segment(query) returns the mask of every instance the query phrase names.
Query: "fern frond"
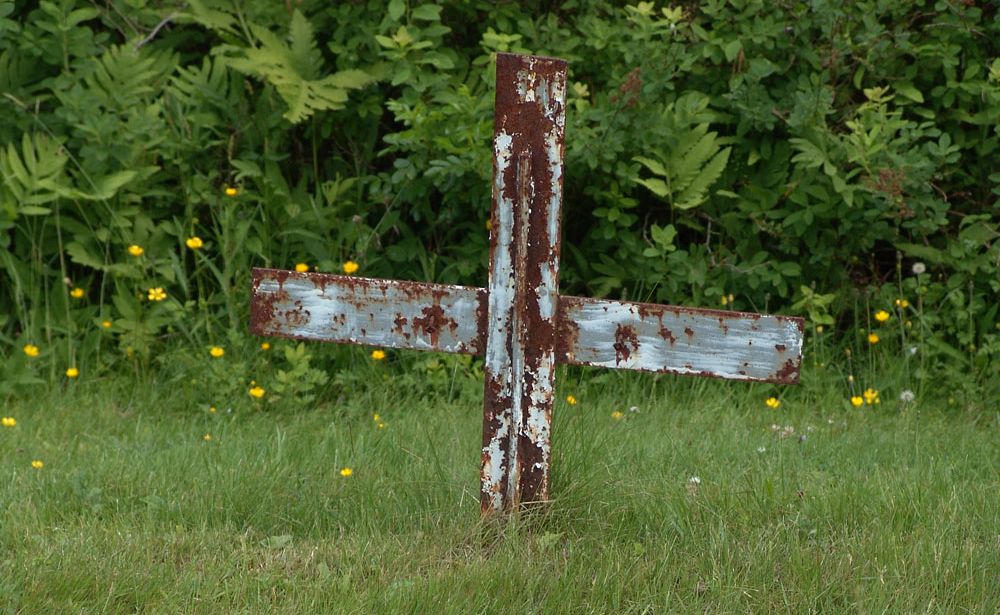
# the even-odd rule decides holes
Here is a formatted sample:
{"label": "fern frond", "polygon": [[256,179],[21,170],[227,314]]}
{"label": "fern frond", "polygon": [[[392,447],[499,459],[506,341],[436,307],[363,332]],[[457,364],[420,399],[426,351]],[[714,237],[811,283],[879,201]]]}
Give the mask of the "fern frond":
{"label": "fern frond", "polygon": [[157,82],[173,72],[178,62],[176,55],[149,48],[138,50],[131,45],[113,46],[100,57],[93,60],[92,72],[83,79],[92,92],[96,94],[106,107],[121,110],[131,109],[147,99],[157,91]]}
{"label": "fern frond", "polygon": [[348,99],[348,90],[362,88],[375,79],[361,70],[348,70],[320,77],[323,71],[322,58],[316,46],[311,25],[300,12],[294,11],[287,44],[269,30],[257,27],[251,28],[260,46],[243,49],[232,46],[221,46],[215,51],[221,54],[228,66],[239,72],[257,77],[271,84],[290,109],[283,116],[293,123],[301,122],[318,111],[342,109]]}
{"label": "fern frond", "polygon": [[12,142],[0,149],[0,176],[2,180],[0,187],[0,205],[12,219],[20,215],[46,215],[50,210],[40,206],[58,199],[62,187],[63,171],[68,158],[59,143],[52,141],[43,135],[31,135],[23,133],[20,151]]}
{"label": "fern frond", "polygon": [[716,139],[717,133],[707,131],[707,124],[697,126],[691,133],[693,138],[689,148],[685,151],[680,152],[673,170],[675,190],[681,190],[688,185],[696,178],[703,167],[719,149]]}
{"label": "fern frond", "polygon": [[720,177],[726,166],[731,152],[731,148],[725,148],[714,156],[708,163],[704,165],[696,176],[681,192],[674,204],[678,209],[689,209],[698,206],[704,201],[708,188]]}

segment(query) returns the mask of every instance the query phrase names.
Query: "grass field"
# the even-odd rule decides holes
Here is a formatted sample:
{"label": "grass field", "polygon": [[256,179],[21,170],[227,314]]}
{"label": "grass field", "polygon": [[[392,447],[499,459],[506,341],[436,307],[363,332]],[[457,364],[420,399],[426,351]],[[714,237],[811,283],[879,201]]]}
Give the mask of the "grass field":
{"label": "grass field", "polygon": [[481,425],[481,384],[471,377],[435,394],[387,377],[341,393],[339,401],[290,412],[211,412],[174,382],[95,382],[44,392],[2,410],[18,424],[0,429],[0,613],[439,613],[892,612],[997,613],[1000,598],[1000,417],[996,410],[969,412],[886,402],[852,410],[836,392],[797,388],[777,410],[764,407],[770,388],[712,381],[577,371],[561,374],[554,429],[553,500],[544,510],[502,524],[479,521],[478,491]]}

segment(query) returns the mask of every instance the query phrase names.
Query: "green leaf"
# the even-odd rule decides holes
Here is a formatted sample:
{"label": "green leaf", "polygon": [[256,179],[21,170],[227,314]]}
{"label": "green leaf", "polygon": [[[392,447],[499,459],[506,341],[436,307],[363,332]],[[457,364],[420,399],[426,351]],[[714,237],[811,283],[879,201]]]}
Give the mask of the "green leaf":
{"label": "green leaf", "polygon": [[677,232],[673,224],[669,224],[663,228],[653,223],[650,228],[650,235],[655,243],[669,250],[673,250],[675,247],[673,244]]}
{"label": "green leaf", "polygon": [[652,173],[663,176],[667,176],[667,172],[663,164],[653,159],[640,156],[636,156],[632,159],[642,164],[648,168]]}
{"label": "green leaf", "polygon": [[943,261],[943,256],[940,250],[932,247],[918,244],[906,243],[895,244],[897,248],[907,255],[929,261],[933,263],[938,264]]}
{"label": "green leaf", "polygon": [[440,21],[440,14],[443,7],[432,4],[427,4],[418,7],[411,12],[411,17],[416,20],[433,21]]}
{"label": "green leaf", "polygon": [[739,52],[742,48],[741,40],[737,38],[727,43],[722,47],[727,61],[731,62],[735,60]]}
{"label": "green leaf", "polygon": [[666,183],[662,180],[658,179],[637,179],[636,182],[646,187],[658,196],[666,198],[670,193]]}
{"label": "green leaf", "polygon": [[899,83],[894,86],[897,92],[903,96],[917,103],[923,103],[924,99],[923,95],[912,83],[906,82]]}
{"label": "green leaf", "polygon": [[387,11],[390,19],[394,21],[399,21],[406,9],[406,5],[404,0],[390,0]]}

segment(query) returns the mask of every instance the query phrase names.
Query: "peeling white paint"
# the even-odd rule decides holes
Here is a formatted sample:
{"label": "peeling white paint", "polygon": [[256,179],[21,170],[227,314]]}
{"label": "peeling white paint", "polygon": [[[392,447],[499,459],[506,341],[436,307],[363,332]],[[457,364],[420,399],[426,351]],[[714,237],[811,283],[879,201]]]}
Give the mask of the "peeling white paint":
{"label": "peeling white paint", "polygon": [[509,422],[504,421],[502,417],[498,417],[500,425],[497,431],[497,436],[487,445],[483,447],[484,463],[482,470],[482,491],[490,500],[493,510],[500,510],[502,506],[502,495],[500,484],[504,476],[505,453],[500,447],[501,439],[506,437],[510,432]]}
{"label": "peeling white paint", "polygon": [[[558,318],[570,320],[579,333],[567,356],[555,357],[560,362],[649,371],[694,374],[708,372],[717,377],[741,380],[772,380],[787,360],[799,361],[804,339],[794,320],[773,316],[718,311],[678,312],[668,306],[654,306],[656,311],[641,318],[636,304],[598,299],[561,297]],[[357,343],[385,347],[452,352],[472,352],[478,338],[476,312],[483,289],[457,286],[426,285],[436,290],[443,313],[458,325],[453,332],[449,327],[440,331],[437,345],[424,333],[412,330],[412,319],[434,304],[432,293],[411,297],[400,289],[398,280],[368,280],[365,287],[356,284],[358,278],[341,278],[345,283],[327,282],[321,287],[311,275],[289,276],[282,287],[274,278],[265,277],[255,290],[255,301],[270,300],[283,289],[287,298],[273,302],[277,322],[266,323],[260,333],[316,340]],[[614,346],[617,325],[634,326],[640,348],[619,364]],[[282,324],[282,315],[297,308],[311,315],[300,317],[301,325]],[[407,317],[409,338],[393,330],[398,313]],[[501,383],[510,392],[510,364],[494,373],[507,376]],[[507,330],[502,323],[491,322],[490,333],[502,337]],[[672,345],[660,335],[661,328],[670,331],[676,341]],[[683,329],[688,327],[695,334],[689,339]],[[728,333],[724,332],[718,318],[722,317]],[[779,345],[786,347],[784,353],[776,350]]]}
{"label": "peeling white paint", "polygon": [[[281,285],[273,277],[262,280],[255,292],[255,300],[272,300],[275,316],[263,333],[306,339],[355,343],[376,346],[452,352],[471,352],[478,337],[476,313],[479,299],[477,289],[457,286],[436,285],[437,299],[429,292],[415,297],[397,281],[342,278],[343,282],[322,282],[310,276],[289,276]],[[424,310],[432,308],[440,306],[443,319],[454,323],[456,327],[440,326],[434,334],[416,325],[415,321],[426,317]],[[288,297],[283,300],[271,299],[282,290]],[[403,326],[396,323],[401,317],[406,320]]]}
{"label": "peeling white paint", "polygon": [[[577,342],[573,347],[573,362],[595,366],[700,375],[705,374],[736,380],[771,380],[790,358],[797,361],[801,353],[802,336],[794,322],[776,317],[737,314],[720,312],[718,317],[706,312],[692,312],[658,309],[659,316],[651,315],[640,317],[637,306],[614,301],[590,301],[584,304],[564,305],[564,316],[577,323],[579,334]],[[614,347],[619,326],[631,327],[638,342],[637,349],[629,343],[624,344],[628,351],[626,356]]]}

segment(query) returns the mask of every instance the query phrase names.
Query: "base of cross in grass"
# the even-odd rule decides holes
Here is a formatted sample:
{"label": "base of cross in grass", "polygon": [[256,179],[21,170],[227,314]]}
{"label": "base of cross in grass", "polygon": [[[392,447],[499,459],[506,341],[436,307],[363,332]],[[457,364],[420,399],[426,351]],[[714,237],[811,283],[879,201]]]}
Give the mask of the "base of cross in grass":
{"label": "base of cross in grass", "polygon": [[552,58],[497,54],[494,165],[489,284],[479,288],[264,269],[253,270],[250,328],[254,334],[389,347],[483,355],[485,372],[481,507],[484,514],[514,509],[525,503],[549,499],[550,445],[555,365],[562,363],[779,383],[797,383],[801,359],[803,321],[798,318],[564,296],[558,291],[565,113],[566,61]]}

